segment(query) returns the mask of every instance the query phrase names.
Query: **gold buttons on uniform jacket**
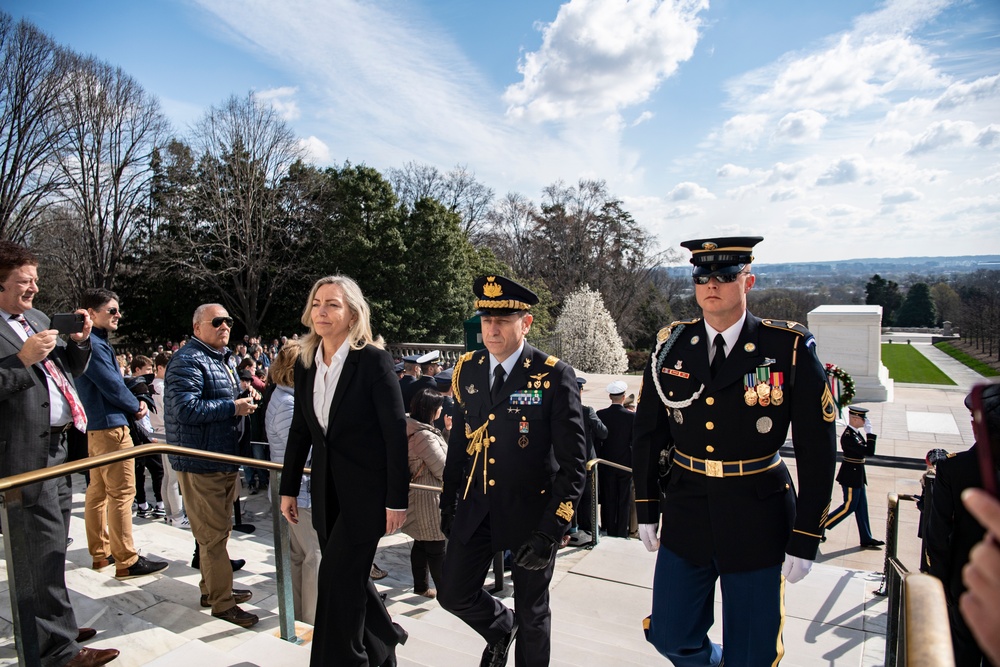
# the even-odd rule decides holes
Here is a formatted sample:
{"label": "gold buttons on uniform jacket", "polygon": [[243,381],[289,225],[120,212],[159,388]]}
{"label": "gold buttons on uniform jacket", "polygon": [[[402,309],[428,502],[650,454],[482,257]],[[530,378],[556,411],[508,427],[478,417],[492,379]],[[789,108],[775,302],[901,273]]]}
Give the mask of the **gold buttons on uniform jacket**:
{"label": "gold buttons on uniform jacket", "polygon": [[708,422],[706,422],[705,426],[707,430],[713,430],[714,428],[714,423],[710,421]]}
{"label": "gold buttons on uniform jacket", "polygon": [[495,486],[495,480],[491,479],[490,481],[489,479],[489,486]]}
{"label": "gold buttons on uniform jacket", "polygon": [[706,447],[706,451],[710,453],[714,452],[714,447],[710,445],[709,445],[707,446]]}
{"label": "gold buttons on uniform jacket", "polygon": [[495,464],[495,460],[494,458],[490,458],[489,461],[490,464]]}
{"label": "gold buttons on uniform jacket", "polygon": [[705,400],[706,405],[713,406],[715,401],[713,397],[707,397]]}
{"label": "gold buttons on uniform jacket", "polygon": [[490,414],[488,418],[490,419],[488,420],[494,420],[495,418],[495,414]]}

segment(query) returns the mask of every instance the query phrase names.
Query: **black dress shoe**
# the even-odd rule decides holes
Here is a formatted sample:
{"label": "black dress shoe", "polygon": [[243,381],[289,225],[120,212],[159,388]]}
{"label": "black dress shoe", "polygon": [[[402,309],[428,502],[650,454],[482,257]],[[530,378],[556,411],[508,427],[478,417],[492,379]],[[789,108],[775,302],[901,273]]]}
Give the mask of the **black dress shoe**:
{"label": "black dress shoe", "polygon": [[885,542],[880,540],[873,539],[873,540],[862,542],[861,545],[862,548],[871,549],[878,549],[884,546]]}
{"label": "black dress shoe", "polygon": [[484,651],[480,663],[480,667],[503,667],[507,664],[507,659],[510,648],[516,636],[518,628],[516,615],[514,621],[511,631],[503,638],[488,645]]}

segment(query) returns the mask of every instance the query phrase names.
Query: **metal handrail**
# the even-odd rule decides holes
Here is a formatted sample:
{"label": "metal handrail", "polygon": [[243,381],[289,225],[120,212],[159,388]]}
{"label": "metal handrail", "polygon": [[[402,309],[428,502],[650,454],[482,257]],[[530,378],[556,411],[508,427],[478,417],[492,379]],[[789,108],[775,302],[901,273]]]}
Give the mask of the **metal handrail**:
{"label": "metal handrail", "polygon": [[599,502],[598,481],[598,466],[602,464],[608,466],[632,473],[632,468],[598,457],[587,461],[586,466],[586,474],[590,476],[591,482],[591,513],[592,541],[584,548],[593,549],[599,542],[599,518],[598,506]]}
{"label": "metal handrail", "polygon": [[141,456],[162,453],[270,469],[269,493],[272,510],[280,638],[295,643],[302,642],[295,634],[288,525],[281,520],[279,488],[279,475],[283,464],[268,461],[199,450],[169,444],[151,443],[27,472],[0,479],[0,524],[4,526],[3,533],[16,648],[19,665],[34,667],[41,665],[35,615],[32,563],[26,562],[29,538],[24,529],[23,486],[35,483]]}
{"label": "metal handrail", "polygon": [[903,651],[897,664],[902,664],[908,667],[955,667],[954,655],[949,628],[949,620],[944,589],[941,581],[932,575],[920,573],[910,573],[903,580],[903,597],[905,612],[902,616]]}

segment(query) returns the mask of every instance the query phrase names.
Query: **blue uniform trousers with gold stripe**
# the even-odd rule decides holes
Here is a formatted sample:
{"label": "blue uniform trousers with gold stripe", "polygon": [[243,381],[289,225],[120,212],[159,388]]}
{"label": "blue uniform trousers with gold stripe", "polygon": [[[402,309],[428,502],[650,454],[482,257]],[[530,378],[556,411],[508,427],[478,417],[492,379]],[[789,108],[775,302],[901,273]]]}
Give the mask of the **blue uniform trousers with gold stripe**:
{"label": "blue uniform trousers with gold stripe", "polygon": [[854,488],[842,485],[844,503],[836,509],[830,512],[828,520],[824,526],[824,530],[831,530],[853,512],[855,515],[862,546],[863,545],[874,540],[871,530],[866,493],[866,485]]}
{"label": "blue uniform trousers with gold stripe", "polygon": [[[658,553],[654,576],[652,612],[648,620],[646,632],[647,640],[677,667],[715,667],[722,664],[724,647],[725,667],[759,667],[777,664],[784,652],[781,636],[784,620],[784,584],[780,565],[751,571],[720,574],[714,564],[696,566],[661,545]],[[708,632],[714,622],[715,583],[721,579],[724,642],[720,646],[709,639]]]}

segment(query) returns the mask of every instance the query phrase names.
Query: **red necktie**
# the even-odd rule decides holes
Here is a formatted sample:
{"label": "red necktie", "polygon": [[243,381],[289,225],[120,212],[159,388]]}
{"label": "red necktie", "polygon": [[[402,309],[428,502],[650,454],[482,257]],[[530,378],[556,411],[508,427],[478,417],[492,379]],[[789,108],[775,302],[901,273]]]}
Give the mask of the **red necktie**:
{"label": "red necktie", "polygon": [[[67,401],[71,410],[74,425],[80,432],[86,432],[87,426],[87,418],[80,399],[74,387],[55,363],[46,357],[42,362],[44,368]],[[16,315],[11,317],[20,323],[29,337],[35,333],[23,315]]]}

